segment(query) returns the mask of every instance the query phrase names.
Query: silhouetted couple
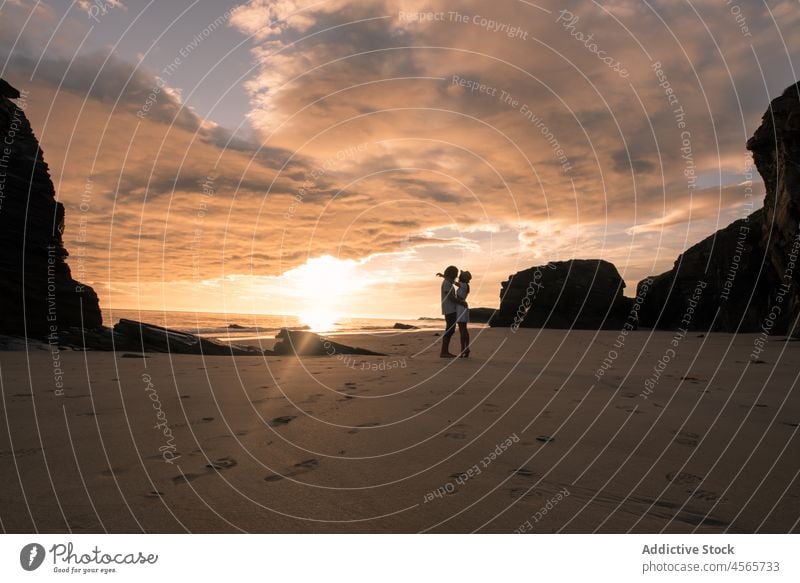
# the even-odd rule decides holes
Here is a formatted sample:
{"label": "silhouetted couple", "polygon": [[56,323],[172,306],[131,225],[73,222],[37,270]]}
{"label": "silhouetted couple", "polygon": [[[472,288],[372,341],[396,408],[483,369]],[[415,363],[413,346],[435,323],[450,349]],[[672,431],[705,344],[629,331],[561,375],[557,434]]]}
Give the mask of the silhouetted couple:
{"label": "silhouetted couple", "polygon": [[441,288],[441,307],[445,320],[445,331],[442,339],[441,358],[453,358],[457,356],[449,352],[449,344],[457,324],[460,334],[461,348],[459,356],[463,358],[468,358],[470,353],[469,344],[469,334],[467,326],[469,319],[469,311],[466,299],[470,290],[469,283],[472,275],[467,271],[460,271],[454,266],[448,266],[443,274],[437,272],[437,276],[444,278]]}

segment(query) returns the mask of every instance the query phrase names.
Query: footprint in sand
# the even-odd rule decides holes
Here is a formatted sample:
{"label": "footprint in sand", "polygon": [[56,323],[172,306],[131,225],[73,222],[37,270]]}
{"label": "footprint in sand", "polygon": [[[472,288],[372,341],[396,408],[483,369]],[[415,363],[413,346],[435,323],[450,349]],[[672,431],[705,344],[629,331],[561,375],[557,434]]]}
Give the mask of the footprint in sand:
{"label": "footprint in sand", "polygon": [[281,474],[273,474],[265,477],[263,481],[270,482],[276,482],[288,477],[294,477],[311,471],[319,466],[319,460],[312,458],[294,464],[291,469]]}
{"label": "footprint in sand", "polygon": [[172,480],[175,485],[178,485],[191,482],[203,476],[201,475],[203,474],[187,473],[173,477]]}
{"label": "footprint in sand", "polygon": [[686,431],[682,431],[678,432],[674,430],[671,432],[677,436],[674,439],[675,442],[680,444],[687,445],[691,447],[696,447],[698,444],[699,435],[695,433]]}
{"label": "footprint in sand", "polygon": [[644,413],[644,412],[638,409],[638,406],[632,405],[617,405],[616,408],[623,411],[630,413],[636,414],[640,414]]}
{"label": "footprint in sand", "polygon": [[715,501],[719,499],[719,494],[715,492],[703,489],[695,489],[703,480],[703,476],[698,475],[686,472],[669,472],[666,476],[667,481],[673,484],[687,486],[685,492],[691,494],[691,498],[706,501]]}
{"label": "footprint in sand", "polygon": [[206,469],[204,473],[186,473],[173,477],[172,480],[175,485],[184,484],[205,476],[209,476],[216,472],[234,467],[238,464],[234,458],[226,456],[218,459],[206,465]]}
{"label": "footprint in sand", "polygon": [[667,481],[671,483],[685,485],[691,485],[698,484],[703,481],[704,477],[702,476],[686,472],[681,472],[673,471],[666,474]]}
{"label": "footprint in sand", "polygon": [[536,438],[536,440],[540,442],[545,443],[553,442],[556,439],[548,435],[541,435]]}
{"label": "footprint in sand", "polygon": [[111,477],[119,475],[127,472],[127,468],[117,468],[113,467],[106,470],[101,471],[99,474],[104,477]]}
{"label": "footprint in sand", "polygon": [[82,515],[70,516],[66,519],[69,528],[74,531],[78,531],[97,532],[100,527],[100,525],[97,520],[97,516],[90,514],[80,514]]}
{"label": "footprint in sand", "polygon": [[[197,420],[190,421],[190,425],[194,426],[199,424],[208,423],[214,420],[214,417],[204,417]],[[172,427],[184,427],[188,425],[185,423],[175,423]]]}
{"label": "footprint in sand", "polygon": [[219,470],[228,469],[236,466],[238,462],[233,458],[227,456],[218,459],[206,465],[206,467],[215,470]]}
{"label": "footprint in sand", "polygon": [[0,458],[13,457],[17,458],[22,456],[35,454],[40,452],[43,450],[40,448],[33,448],[29,449],[8,450],[0,451]]}
{"label": "footprint in sand", "polygon": [[309,470],[314,468],[319,465],[319,461],[313,458],[306,460],[294,464],[294,467],[301,468]]}
{"label": "footprint in sand", "polygon": [[272,427],[277,427],[289,424],[293,420],[297,417],[295,416],[282,416],[272,419],[268,424]]}
{"label": "footprint in sand", "polygon": [[149,498],[160,498],[164,496],[164,493],[154,490],[144,494],[144,497]]}
{"label": "footprint in sand", "polygon": [[[692,492],[691,498],[704,501],[715,501],[719,499],[719,495],[715,492],[701,489]],[[691,492],[691,490],[687,490],[687,492]]]}
{"label": "footprint in sand", "polygon": [[537,474],[533,471],[525,467],[521,467],[517,469],[512,471],[513,474],[524,477],[536,477]]}
{"label": "footprint in sand", "polygon": [[783,421],[782,424],[791,427],[799,427],[800,425],[800,423],[789,422],[787,421]]}

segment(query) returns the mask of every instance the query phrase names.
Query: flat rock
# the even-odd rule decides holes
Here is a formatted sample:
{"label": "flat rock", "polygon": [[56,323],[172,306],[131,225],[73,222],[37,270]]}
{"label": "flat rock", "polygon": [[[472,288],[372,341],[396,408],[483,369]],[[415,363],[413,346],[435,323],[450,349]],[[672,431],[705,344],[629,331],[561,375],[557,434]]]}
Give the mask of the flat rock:
{"label": "flat rock", "polygon": [[295,354],[309,356],[334,356],[342,354],[349,355],[363,355],[386,356],[384,354],[356,347],[351,347],[332,341],[312,332],[293,330],[283,327],[276,336],[277,342],[273,350],[275,354],[282,355]]}

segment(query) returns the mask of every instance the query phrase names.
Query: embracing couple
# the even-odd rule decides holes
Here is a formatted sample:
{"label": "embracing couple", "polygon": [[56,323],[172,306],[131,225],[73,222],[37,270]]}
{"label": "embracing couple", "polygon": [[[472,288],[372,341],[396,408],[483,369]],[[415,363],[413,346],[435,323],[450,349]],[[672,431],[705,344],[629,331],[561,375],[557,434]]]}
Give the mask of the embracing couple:
{"label": "embracing couple", "polygon": [[457,324],[460,332],[461,348],[459,356],[463,358],[468,358],[470,353],[469,344],[469,335],[467,327],[469,319],[469,309],[466,299],[470,290],[471,274],[467,271],[460,271],[454,266],[448,266],[443,273],[436,274],[444,279],[441,286],[441,307],[445,320],[446,329],[442,339],[441,358],[453,358],[457,355],[449,353],[449,344]]}

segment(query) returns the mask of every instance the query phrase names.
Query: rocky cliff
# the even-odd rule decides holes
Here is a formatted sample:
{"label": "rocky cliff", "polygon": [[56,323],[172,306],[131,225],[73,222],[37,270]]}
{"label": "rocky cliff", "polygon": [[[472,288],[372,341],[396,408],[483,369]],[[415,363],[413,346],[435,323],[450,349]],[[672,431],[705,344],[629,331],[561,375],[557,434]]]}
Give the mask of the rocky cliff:
{"label": "rocky cliff", "polygon": [[637,297],[641,300],[640,325],[665,329],[713,330],[720,331],[755,331],[766,314],[766,303],[762,300],[769,295],[769,282],[763,272],[765,267],[762,234],[763,213],[759,210],[746,218],[736,221],[688,249],[675,260],[673,269],[663,274],[646,279],[637,285]]}
{"label": "rocky cliff", "polygon": [[770,299],[770,312],[778,314],[774,332],[783,334],[790,330],[795,335],[800,334],[796,328],[800,309],[800,266],[796,265],[800,248],[800,230],[798,226],[800,219],[800,82],[786,89],[781,96],[773,100],[762,119],[762,123],[747,144],[747,149],[752,152],[755,164],[764,181],[766,189],[762,227],[762,241],[769,267],[767,274],[772,293]]}
{"label": "rocky cliff", "polygon": [[645,326],[666,329],[684,328],[733,332],[765,332],[773,334],[798,333],[795,324],[800,311],[800,267],[795,265],[800,247],[798,224],[800,216],[800,88],[796,83],[770,104],[757,131],[747,144],[766,187],[764,208],[722,229],[684,252],[676,261],[672,270],[639,283],[638,292],[644,299],[640,312],[640,323]]}
{"label": "rocky cliff", "polygon": [[45,338],[53,332],[73,327],[96,328],[103,324],[97,296],[93,289],[72,279],[69,267],[64,260],[69,255],[63,245],[64,206],[55,200],[54,188],[38,142],[24,113],[26,97],[3,80],[0,80],[0,251],[0,334]]}
{"label": "rocky cliff", "polygon": [[511,276],[502,285],[500,306],[491,319],[490,325],[515,328],[522,327],[571,328],[586,329],[621,329],[629,315],[634,301],[623,296],[624,282],[614,265],[604,260],[576,260],[553,262],[521,271]]}

